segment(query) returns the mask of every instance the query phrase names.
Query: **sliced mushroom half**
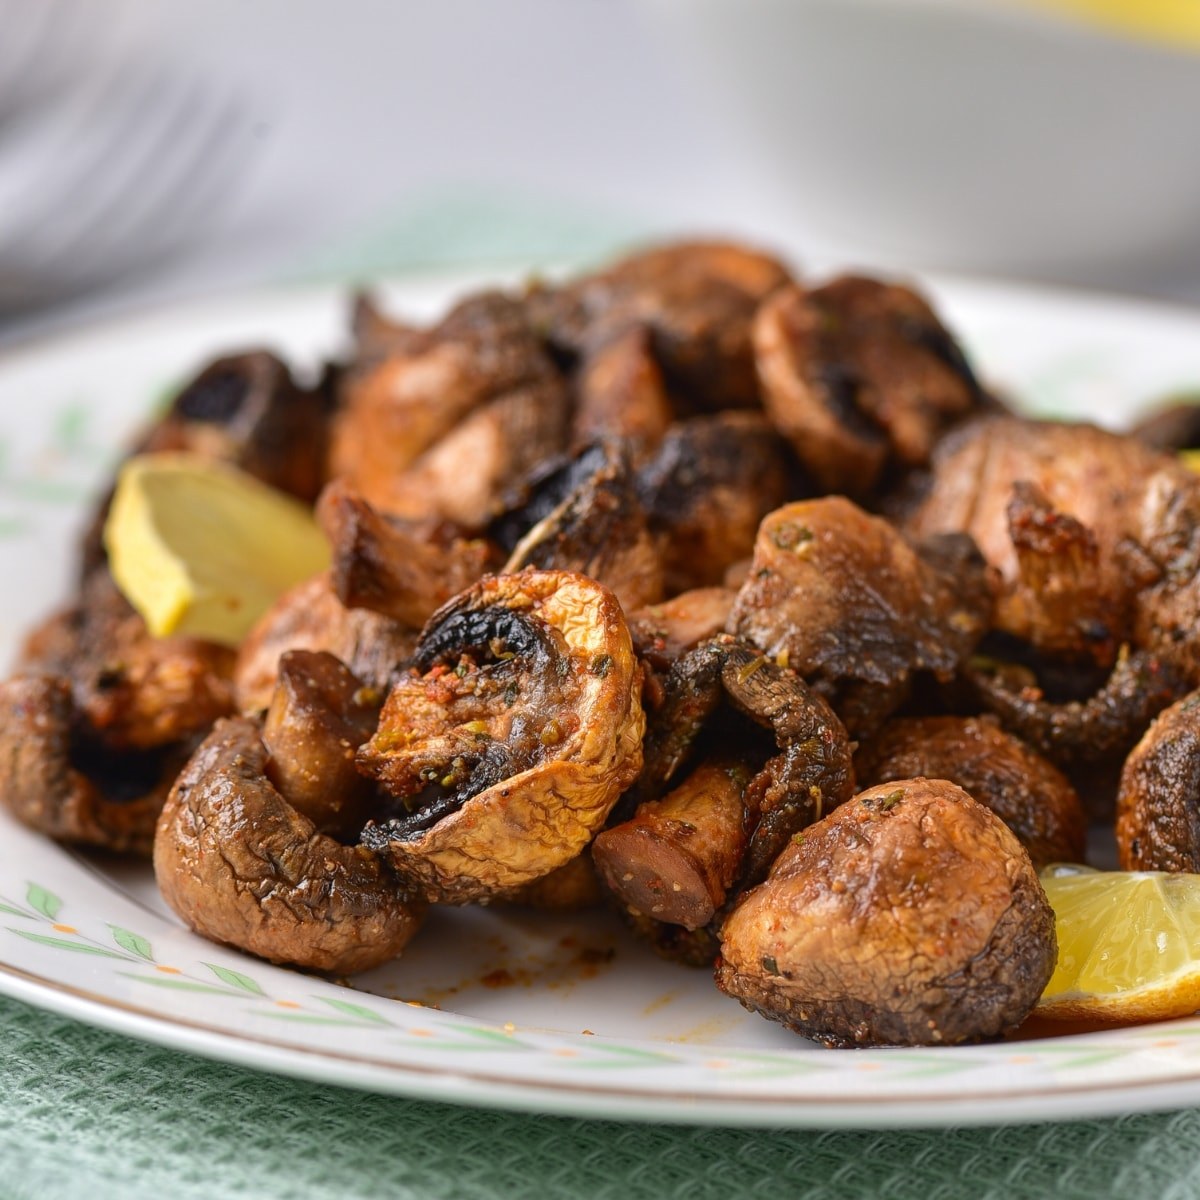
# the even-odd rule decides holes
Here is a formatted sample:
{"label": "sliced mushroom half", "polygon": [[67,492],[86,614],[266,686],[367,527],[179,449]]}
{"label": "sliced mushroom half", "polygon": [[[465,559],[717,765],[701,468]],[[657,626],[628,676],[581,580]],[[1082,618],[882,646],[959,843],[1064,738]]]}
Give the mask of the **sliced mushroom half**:
{"label": "sliced mushroom half", "polygon": [[394,815],[366,826],[363,843],[383,853],[432,899],[455,903],[483,900],[551,872],[582,850],[641,767],[644,718],[640,702],[641,673],[619,605],[610,590],[581,574],[532,570],[483,580],[436,613],[422,634],[412,672],[396,681],[386,701],[376,735],[358,752],[359,767],[393,796]]}

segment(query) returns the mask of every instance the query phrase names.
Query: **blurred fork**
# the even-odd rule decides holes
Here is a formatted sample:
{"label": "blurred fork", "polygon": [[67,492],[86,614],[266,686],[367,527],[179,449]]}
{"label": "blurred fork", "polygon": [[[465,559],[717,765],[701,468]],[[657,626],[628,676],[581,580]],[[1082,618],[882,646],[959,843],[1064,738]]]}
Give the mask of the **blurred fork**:
{"label": "blurred fork", "polygon": [[244,103],[234,92],[165,66],[139,67],[120,64],[98,76],[86,78],[51,106],[28,110],[0,129],[0,312],[27,309],[111,281],[187,245],[205,233],[238,188],[254,141]]}

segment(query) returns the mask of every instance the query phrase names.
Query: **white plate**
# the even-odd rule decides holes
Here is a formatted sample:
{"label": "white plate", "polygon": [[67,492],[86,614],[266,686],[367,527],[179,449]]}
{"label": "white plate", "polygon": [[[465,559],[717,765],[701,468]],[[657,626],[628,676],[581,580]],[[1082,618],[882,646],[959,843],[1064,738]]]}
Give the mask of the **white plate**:
{"label": "white plate", "polygon": [[[159,1043],[271,1071],[426,1098],[595,1116],[734,1124],[855,1127],[1069,1118],[1200,1103],[1200,1018],[1122,1031],[958,1048],[839,1052],[820,1050],[749,1014],[716,992],[705,974],[658,961],[601,914],[581,919],[498,911],[439,911],[399,962],[355,981],[356,990],[262,963],[205,942],[181,928],[160,902],[148,867],[74,854],[33,835],[0,814],[0,992]],[[0,537],[4,566],[0,603],[0,639],[10,652],[20,632],[68,590],[74,534],[120,443],[157,400],[214,352],[265,343],[307,368],[340,344],[346,308],[343,294],[324,291],[272,294],[181,309],[34,347],[0,359]],[[943,281],[931,285],[951,322],[963,332],[984,376],[1053,413],[1092,414],[1116,424],[1155,395],[1200,386],[1200,315],[1101,298]],[[390,288],[389,300],[401,311],[430,315],[469,280],[444,278]]]}

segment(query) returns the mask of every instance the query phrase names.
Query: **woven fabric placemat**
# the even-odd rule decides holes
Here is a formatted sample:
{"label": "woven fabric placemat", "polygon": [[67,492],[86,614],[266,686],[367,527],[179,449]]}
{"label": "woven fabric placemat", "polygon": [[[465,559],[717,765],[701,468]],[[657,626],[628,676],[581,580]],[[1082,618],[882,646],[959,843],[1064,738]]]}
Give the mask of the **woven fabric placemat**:
{"label": "woven fabric placemat", "polygon": [[597,1200],[699,1200],[703,1197],[798,1198],[884,1197],[888,1200],[1018,1200],[1025,1197],[1182,1199],[1200,1194],[1200,1111],[1052,1125],[932,1131],[854,1132],[773,1131],[636,1124],[508,1113],[373,1095],[261,1074],[145,1044],[0,998],[0,1200],[120,1197],[285,1200],[390,1196],[426,1200],[520,1200],[557,1197]]}

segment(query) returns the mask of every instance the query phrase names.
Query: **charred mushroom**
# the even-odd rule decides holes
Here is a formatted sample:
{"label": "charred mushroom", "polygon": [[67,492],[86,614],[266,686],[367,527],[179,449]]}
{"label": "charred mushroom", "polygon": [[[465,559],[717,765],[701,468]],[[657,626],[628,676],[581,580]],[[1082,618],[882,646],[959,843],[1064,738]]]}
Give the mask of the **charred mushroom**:
{"label": "charred mushroom", "polygon": [[737,597],[728,623],[730,631],[798,672],[831,698],[835,710],[855,735],[877,726],[900,703],[915,672],[926,671],[943,680],[951,677],[986,631],[992,600],[990,577],[967,539],[955,538],[915,547],[884,520],[869,515],[846,499],[832,497],[788,505],[769,515],[760,525],[750,575]]}
{"label": "charred mushroom", "polygon": [[584,356],[590,348],[632,328],[648,328],[653,352],[671,392],[683,405],[707,412],[732,407],[756,407],[759,401],[750,340],[750,327],[759,302],[789,279],[786,269],[773,257],[734,244],[697,242],[668,245],[635,254],[602,271],[557,287],[534,291],[529,302],[541,332],[563,358]]}
{"label": "charred mushroom", "polygon": [[425,906],[408,892],[379,857],[361,846],[346,846],[321,833],[276,790],[267,776],[267,752],[252,721],[236,718],[221,721],[196,752],[174,786],[159,821],[154,846],[154,868],[163,897],[188,926],[204,936],[273,961],[322,971],[350,973],[375,967],[399,953],[417,929]]}
{"label": "charred mushroom", "polygon": [[316,513],[332,549],[331,583],[338,598],[347,608],[365,608],[418,630],[437,608],[481,577],[489,566],[495,566],[493,550],[484,539],[460,537],[452,528],[416,524],[389,517],[349,490],[344,481],[335,480],[323,491]]}
{"label": "charred mushroom", "polygon": [[612,589],[626,612],[663,598],[663,569],[659,545],[649,532],[645,513],[639,502],[628,453],[623,444],[611,442],[584,452],[580,457],[593,465],[589,470],[580,465],[568,474],[574,484],[562,500],[523,535],[503,569],[508,574],[530,566],[545,570],[566,570],[585,574]]}
{"label": "charred mushroom", "polygon": [[572,444],[581,448],[596,441],[616,438],[627,442],[636,460],[654,450],[667,432],[673,418],[673,411],[664,380],[653,354],[651,332],[647,326],[633,326],[587,349],[575,379],[575,407],[572,422]]}
{"label": "charred mushroom", "polygon": [[482,900],[548,873],[581,852],[640,768],[644,719],[639,699],[640,672],[620,609],[611,592],[583,575],[532,570],[483,580],[434,615],[421,636],[412,673],[397,680],[387,698],[377,733],[358,753],[359,768],[380,783],[394,799],[395,815],[366,827],[363,843],[383,853],[431,899],[454,903]]}
{"label": "charred mushroom", "polygon": [[340,406],[333,428],[332,473],[345,478],[350,488],[381,510],[411,517],[445,517],[467,525],[483,524],[497,495],[530,470],[543,455],[563,450],[567,435],[567,395],[563,381],[532,330],[525,306],[517,299],[492,291],[467,298],[421,339],[400,338],[394,351],[346,373],[341,385]]}
{"label": "charred mushroom", "polygon": [[652,530],[661,538],[668,594],[721,583],[729,566],[752,553],[758,524],[771,510],[809,491],[787,446],[759,413],[730,412],[678,422],[670,429],[656,453],[639,471],[638,488]]}
{"label": "charred mushroom", "polygon": [[767,881],[744,896],[723,925],[716,984],[747,1007],[827,1046],[951,1044],[998,1036],[1016,1027],[1031,1011],[1054,970],[1057,953],[1054,916],[1026,852],[1000,819],[950,782],[920,779],[890,783],[865,791],[797,838],[777,861]]}

